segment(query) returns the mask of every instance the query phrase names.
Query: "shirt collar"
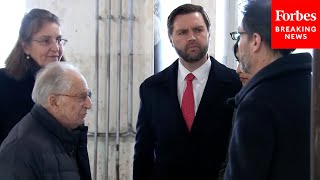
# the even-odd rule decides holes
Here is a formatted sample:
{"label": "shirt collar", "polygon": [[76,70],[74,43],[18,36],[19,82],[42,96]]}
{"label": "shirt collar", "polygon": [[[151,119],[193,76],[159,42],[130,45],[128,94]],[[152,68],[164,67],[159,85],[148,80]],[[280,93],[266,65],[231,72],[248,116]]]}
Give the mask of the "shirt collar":
{"label": "shirt collar", "polygon": [[211,67],[211,63],[210,56],[208,56],[208,58],[206,62],[201,66],[197,69],[195,71],[191,72],[184,67],[181,63],[180,60],[178,60],[179,64],[179,72],[183,80],[184,80],[186,76],[190,73],[192,73],[195,77],[196,81],[197,80],[201,83],[207,78]]}

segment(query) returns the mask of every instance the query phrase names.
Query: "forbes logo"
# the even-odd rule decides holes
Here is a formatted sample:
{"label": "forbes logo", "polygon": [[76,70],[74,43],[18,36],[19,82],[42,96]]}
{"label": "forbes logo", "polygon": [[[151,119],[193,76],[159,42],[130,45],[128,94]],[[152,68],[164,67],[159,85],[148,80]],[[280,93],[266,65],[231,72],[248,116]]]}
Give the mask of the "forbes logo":
{"label": "forbes logo", "polygon": [[317,20],[316,13],[300,13],[299,10],[295,10],[297,11],[293,13],[287,13],[283,10],[275,10],[276,14],[276,18],[275,21],[315,21]]}

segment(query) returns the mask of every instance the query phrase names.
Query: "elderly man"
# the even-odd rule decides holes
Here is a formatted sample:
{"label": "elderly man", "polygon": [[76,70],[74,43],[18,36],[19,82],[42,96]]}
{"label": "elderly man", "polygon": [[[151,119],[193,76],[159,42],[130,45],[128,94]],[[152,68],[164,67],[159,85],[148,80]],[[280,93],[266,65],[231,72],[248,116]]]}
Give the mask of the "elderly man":
{"label": "elderly man", "polygon": [[271,4],[270,0],[257,0],[255,1],[249,1],[247,6],[245,6],[244,16],[241,24],[236,32],[231,33],[234,40],[239,39],[238,46],[239,50],[238,57],[242,71],[253,76],[243,89],[239,92],[235,98],[235,104],[237,108],[234,123],[234,127],[229,150],[229,163],[226,169],[225,180],[305,180],[310,179],[310,106],[311,80],[311,57],[310,53],[290,54],[295,49],[271,49]]}
{"label": "elderly man", "polygon": [[91,106],[91,92],[88,88],[86,80],[74,66],[64,62],[55,62],[50,64],[40,71],[36,78],[35,85],[32,94],[32,98],[35,103],[33,108],[11,131],[0,147],[0,175],[1,179],[12,180],[20,179],[27,180],[45,180],[50,179],[71,180],[78,180],[91,179],[87,150],[87,127],[83,126],[87,111]]}

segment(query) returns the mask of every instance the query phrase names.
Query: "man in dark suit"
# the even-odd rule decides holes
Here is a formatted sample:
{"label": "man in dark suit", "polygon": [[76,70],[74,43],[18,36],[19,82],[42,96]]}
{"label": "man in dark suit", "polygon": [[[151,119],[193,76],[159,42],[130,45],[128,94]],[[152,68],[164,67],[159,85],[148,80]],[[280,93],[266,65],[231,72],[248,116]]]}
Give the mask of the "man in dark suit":
{"label": "man in dark suit", "polygon": [[239,40],[238,45],[238,55],[240,66],[243,72],[253,76],[235,98],[235,105],[237,109],[235,116],[234,125],[229,152],[229,161],[225,175],[225,180],[306,180],[310,179],[310,124],[311,70],[311,55],[308,53],[290,54],[295,49],[275,49],[271,48],[271,0],[257,0],[248,2],[244,9],[244,16],[241,23],[237,31],[231,33],[234,40]]}
{"label": "man in dark suit", "polygon": [[188,180],[217,179],[221,167],[225,159],[232,122],[233,108],[228,106],[226,102],[228,98],[232,97],[241,89],[241,83],[235,71],[226,67],[208,55],[208,47],[210,39],[210,22],[206,13],[201,6],[186,4],[175,9],[168,18],[168,36],[179,57],[173,64],[161,72],[150,77],[141,84],[140,91],[141,105],[138,117],[135,150],[133,166],[133,180],[164,180],[179,179]]}

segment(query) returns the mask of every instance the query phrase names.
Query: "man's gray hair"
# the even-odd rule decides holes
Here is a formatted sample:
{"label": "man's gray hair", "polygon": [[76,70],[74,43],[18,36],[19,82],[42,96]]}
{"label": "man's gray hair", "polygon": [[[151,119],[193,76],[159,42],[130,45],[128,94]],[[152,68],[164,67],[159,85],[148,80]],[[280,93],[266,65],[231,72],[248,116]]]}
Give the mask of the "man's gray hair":
{"label": "man's gray hair", "polygon": [[46,107],[49,95],[54,94],[58,94],[63,93],[71,89],[71,80],[68,76],[66,72],[71,71],[78,72],[81,76],[79,69],[69,63],[65,62],[52,62],[54,63],[50,63],[39,71],[37,74],[35,84],[32,93],[32,98],[35,103],[35,104],[40,105],[44,107]]}

